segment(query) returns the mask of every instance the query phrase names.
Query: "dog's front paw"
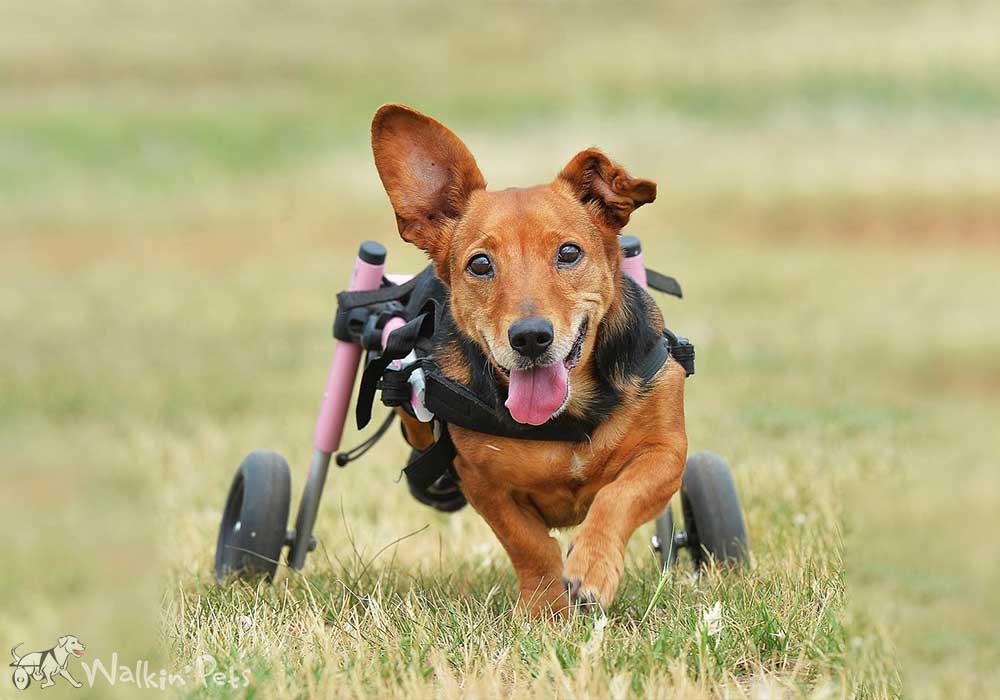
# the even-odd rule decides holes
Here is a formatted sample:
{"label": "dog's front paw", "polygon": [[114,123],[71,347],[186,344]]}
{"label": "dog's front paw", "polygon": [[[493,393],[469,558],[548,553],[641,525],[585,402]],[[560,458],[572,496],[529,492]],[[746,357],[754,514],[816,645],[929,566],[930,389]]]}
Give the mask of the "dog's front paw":
{"label": "dog's front paw", "polygon": [[563,573],[563,579],[570,603],[585,610],[609,607],[613,600],[622,576],[624,560],[621,548],[607,538],[602,536],[580,535],[571,546]]}

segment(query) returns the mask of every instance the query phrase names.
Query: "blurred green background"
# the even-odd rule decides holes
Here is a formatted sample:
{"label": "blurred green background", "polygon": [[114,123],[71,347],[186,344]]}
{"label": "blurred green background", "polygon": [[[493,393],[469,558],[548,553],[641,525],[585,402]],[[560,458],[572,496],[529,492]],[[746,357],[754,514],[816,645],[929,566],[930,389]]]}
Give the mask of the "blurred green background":
{"label": "blurred green background", "polygon": [[[0,8],[0,425],[4,482],[0,502],[0,643],[42,647],[64,633],[138,659],[161,656],[160,604],[169,591],[206,572],[224,486],[242,453],[260,444],[282,450],[301,479],[329,347],[329,319],[360,239],[382,240],[399,269],[418,269],[422,258],[397,239],[393,217],[371,162],[367,125],[381,102],[406,102],[445,121],[469,144],[492,188],[547,181],[580,149],[597,144],[639,176],[659,182],[659,199],[632,219],[651,266],[681,278],[688,299],[662,302],[670,325],[699,344],[699,372],[689,387],[691,446],[716,448],[740,464],[752,530],[788,527],[799,490],[835,495],[852,605],[890,634],[914,696],[980,696],[997,681],[998,489],[1000,206],[1000,5],[988,2],[820,2],[534,3],[523,4],[183,2],[4,2]],[[369,513],[396,466],[347,476],[354,507]],[[332,522],[341,503],[335,495],[325,504]]]}

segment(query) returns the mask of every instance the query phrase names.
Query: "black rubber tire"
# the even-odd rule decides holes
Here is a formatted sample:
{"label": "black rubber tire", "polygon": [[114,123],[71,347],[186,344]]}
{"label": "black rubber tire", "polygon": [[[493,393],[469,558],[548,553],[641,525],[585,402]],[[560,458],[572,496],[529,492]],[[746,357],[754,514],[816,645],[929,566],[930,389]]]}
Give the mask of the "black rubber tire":
{"label": "black rubber tire", "polygon": [[285,544],[291,496],[291,479],[289,467],[285,459],[275,452],[260,450],[251,453],[241,462],[235,474],[225,504],[218,537],[215,564],[215,579],[222,581],[232,575],[247,578],[262,575],[271,580],[277,568],[282,549]]}
{"label": "black rubber tire", "polygon": [[671,505],[669,502],[667,507],[663,513],[655,520],[655,535],[658,542],[657,548],[660,558],[662,569],[666,569],[672,566],[676,560],[676,547],[674,544],[674,536],[676,529]]}
{"label": "black rubber tire", "polygon": [[713,559],[720,564],[736,565],[746,562],[749,556],[749,543],[744,519],[735,485],[729,467],[723,458],[711,452],[700,452],[689,457],[681,486],[681,496],[688,547],[696,567],[704,566]]}

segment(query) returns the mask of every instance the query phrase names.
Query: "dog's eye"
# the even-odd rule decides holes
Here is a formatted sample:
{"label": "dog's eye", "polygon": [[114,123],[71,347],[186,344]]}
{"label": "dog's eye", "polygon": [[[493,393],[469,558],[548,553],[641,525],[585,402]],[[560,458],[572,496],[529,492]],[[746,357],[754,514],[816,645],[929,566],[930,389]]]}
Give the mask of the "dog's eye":
{"label": "dog's eye", "polygon": [[582,251],[577,245],[571,244],[564,244],[559,249],[557,257],[558,264],[565,266],[569,266],[575,264],[582,256]]}
{"label": "dog's eye", "polygon": [[488,277],[493,275],[493,266],[488,256],[482,254],[478,254],[471,259],[467,265],[467,270],[472,274],[478,277]]}

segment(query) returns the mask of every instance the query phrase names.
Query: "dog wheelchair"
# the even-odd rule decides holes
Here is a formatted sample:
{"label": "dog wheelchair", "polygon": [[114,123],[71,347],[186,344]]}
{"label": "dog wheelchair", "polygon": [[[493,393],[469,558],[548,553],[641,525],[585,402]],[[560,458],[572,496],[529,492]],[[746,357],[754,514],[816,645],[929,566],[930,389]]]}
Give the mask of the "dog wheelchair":
{"label": "dog wheelchair", "polygon": [[26,690],[30,685],[32,680],[38,681],[42,681],[45,677],[42,667],[45,659],[46,652],[39,656],[39,660],[34,663],[23,660],[31,654],[20,657],[15,657],[15,661],[8,665],[15,670],[12,672],[12,683],[17,690]]}
{"label": "dog wheelchair", "polygon": [[[421,503],[449,513],[466,505],[452,464],[456,452],[447,433],[448,422],[492,435],[543,440],[586,440],[586,428],[558,418],[538,428],[516,424],[501,408],[441,374],[427,355],[436,322],[440,325],[444,287],[429,268],[413,277],[385,273],[386,248],[371,241],[361,244],[348,289],[338,295],[338,309],[334,325],[336,343],[315,428],[312,458],[293,528],[287,527],[291,501],[291,471],[285,459],[273,451],[257,450],[247,455],[237,468],[225,502],[217,540],[214,573],[220,583],[235,577],[273,577],[287,546],[287,565],[302,570],[307,556],[317,546],[313,530],[331,459],[341,468],[363,455],[389,428],[399,408],[434,427],[436,442],[424,451],[414,450],[403,472],[412,495]],[[696,569],[713,561],[732,564],[748,560],[749,546],[742,510],[729,467],[719,455],[703,451],[689,456],[679,492],[684,528],[676,527],[671,503],[655,521],[652,543],[664,568],[674,565],[679,549],[687,550]],[[363,352],[368,353],[355,408],[359,429],[369,423],[375,391],[381,390],[381,401],[391,409],[387,418],[369,438],[352,450],[338,452]],[[636,285],[681,297],[681,288],[674,279],[645,268],[639,239],[633,236],[621,236],[622,270]],[[693,375],[694,349],[687,340],[665,330],[661,343],[644,359],[652,377],[671,356]]]}
{"label": "dog wheelchair", "polygon": [[12,675],[12,683],[17,690],[24,690],[29,687],[32,679],[39,681],[43,678],[39,665],[23,665],[16,663],[9,664],[15,669]]}

